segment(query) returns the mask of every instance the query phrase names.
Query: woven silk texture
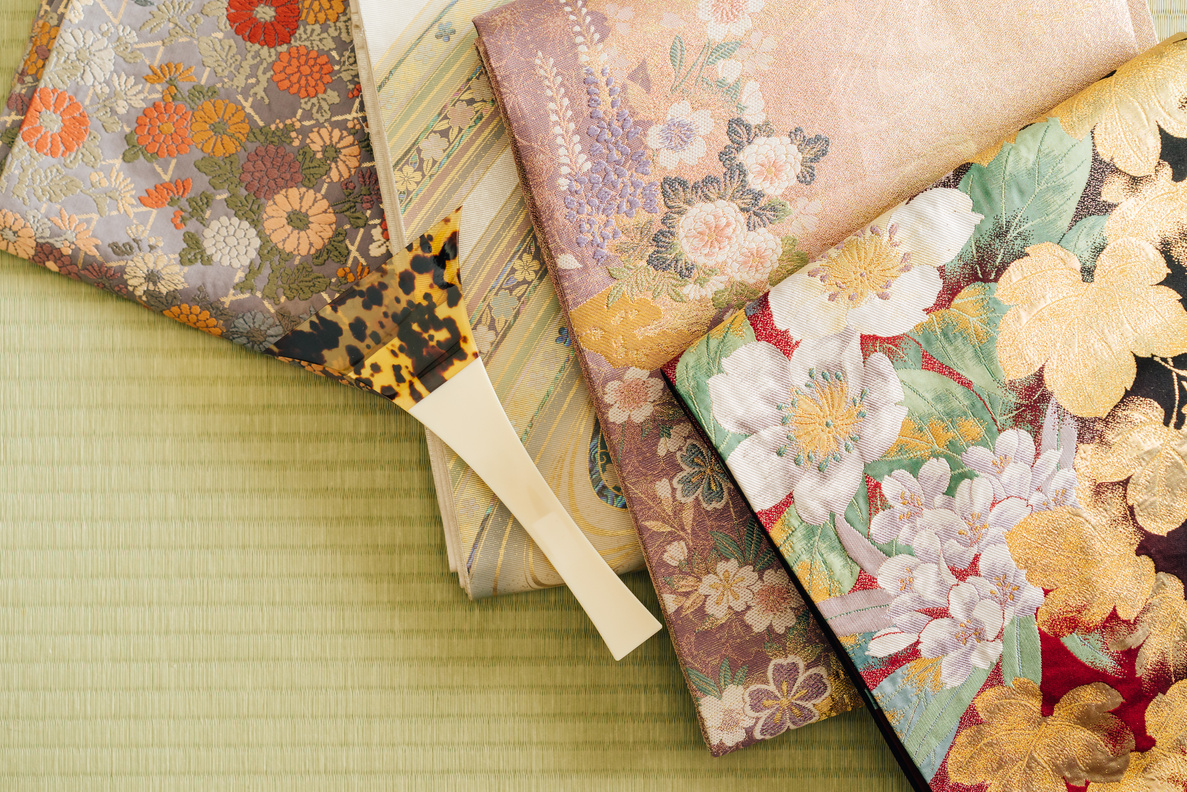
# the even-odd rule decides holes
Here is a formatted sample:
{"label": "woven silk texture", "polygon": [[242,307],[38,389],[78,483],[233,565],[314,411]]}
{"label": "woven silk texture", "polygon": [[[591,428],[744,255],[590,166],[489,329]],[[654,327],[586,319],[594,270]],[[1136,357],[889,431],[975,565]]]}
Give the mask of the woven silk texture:
{"label": "woven silk texture", "polygon": [[[871,15],[865,3],[681,2],[654,4],[521,0],[478,17],[479,45],[509,130],[533,222],[552,276],[675,643],[688,674],[711,750],[724,753],[854,706],[858,698],[741,494],[735,490],[710,440],[691,424],[657,369],[730,311],[767,289],[889,204],[908,196],[992,141],[1126,61],[1154,40],[1147,10],[1132,14],[1126,3],[1097,1],[1069,10],[1063,3],[966,4],[958,12],[939,2]],[[993,102],[968,102],[968,96],[994,96]]]}
{"label": "woven silk texture", "polygon": [[[401,233],[415,238],[440,217],[461,205],[460,274],[471,325],[484,363],[507,414],[540,471],[573,518],[610,565],[620,572],[642,569],[643,559],[617,476],[578,365],[519,190],[510,144],[474,45],[473,14],[501,4],[497,1],[431,0],[399,32],[389,4],[359,3],[355,40],[365,42],[366,58],[360,66],[365,95],[374,108],[376,159],[387,206],[396,208]],[[468,466],[430,432],[428,440],[451,566],[468,595],[478,598],[561,585],[560,577],[517,521]]]}
{"label": "woven silk texture", "polygon": [[1184,600],[1187,477],[1184,382],[1187,375],[1184,167],[1187,157],[1187,37],[1178,35],[1135,59],[836,244],[702,338],[665,370],[723,458],[783,555],[839,638],[913,763],[934,790],[1182,789],[1187,783],[1187,604]]}
{"label": "woven silk texture", "polygon": [[233,0],[187,11],[178,2],[111,9],[92,3],[46,5],[8,103],[10,123],[2,135],[7,154],[0,179],[0,224],[4,250],[128,299],[189,326],[381,395],[408,408],[478,355],[461,309],[456,280],[457,217],[446,218],[392,259],[363,109],[349,15],[339,2],[283,3],[261,10],[257,0]]}

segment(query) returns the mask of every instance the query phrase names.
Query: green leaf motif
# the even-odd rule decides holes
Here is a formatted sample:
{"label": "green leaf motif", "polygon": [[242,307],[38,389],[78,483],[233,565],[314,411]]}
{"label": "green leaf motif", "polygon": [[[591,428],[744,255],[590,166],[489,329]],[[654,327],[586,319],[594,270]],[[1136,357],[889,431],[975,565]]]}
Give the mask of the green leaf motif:
{"label": "green leaf motif", "polygon": [[678,363],[676,375],[676,390],[699,423],[704,429],[723,460],[728,459],[729,455],[746,436],[731,432],[717,422],[713,416],[708,381],[711,376],[722,372],[722,360],[743,346],[756,340],[753,330],[743,313],[738,313],[706,335],[683,355]]}
{"label": "green leaf motif", "polygon": [[669,55],[670,62],[674,71],[677,75],[682,71],[686,55],[686,48],[681,36],[675,36],[670,48]]}
{"label": "green leaf motif", "polygon": [[1114,652],[1108,649],[1105,639],[1098,633],[1086,634],[1072,633],[1062,639],[1064,646],[1083,663],[1088,666],[1111,676],[1119,677],[1126,673],[1117,660]]}
{"label": "green leaf motif", "polygon": [[1019,133],[1014,143],[1007,143],[987,166],[973,164],[962,179],[959,189],[972,197],[974,210],[984,215],[969,242],[953,264],[947,268],[946,279],[958,283],[973,281],[995,282],[1011,262],[1023,256],[1027,247],[1045,242],[1058,242],[1068,229],[1088,179],[1092,157],[1091,136],[1079,141],[1066,134],[1056,119],[1030,126]]}
{"label": "green leaf motif", "polygon": [[827,591],[830,596],[839,596],[849,592],[855,584],[860,570],[856,563],[851,559],[841,543],[831,519],[826,525],[808,525],[801,520],[793,505],[780,519],[787,531],[779,549],[809,594],[814,595]]}
{"label": "green leaf motif", "polygon": [[241,169],[237,158],[233,157],[222,158],[216,157],[202,157],[194,163],[195,168],[200,172],[209,177],[209,183],[215,190],[226,190],[237,193],[241,187],[240,178]]}
{"label": "green leaf motif", "polygon": [[716,698],[720,698],[721,692],[718,688],[716,682],[703,673],[690,667],[686,667],[685,672],[689,681],[696,690],[703,696],[711,696]]}
{"label": "green leaf motif", "polygon": [[929,780],[936,774],[954,739],[960,720],[988,678],[991,670],[974,668],[971,677],[961,685],[936,692],[921,690],[905,681],[905,677],[911,670],[905,667],[887,677],[872,692],[882,709],[897,711],[896,728],[904,746],[924,776]]}
{"label": "green leaf motif", "polygon": [[866,466],[866,473],[879,482],[896,470],[905,470],[916,476],[924,463],[932,457],[943,456],[949,463],[953,471],[952,486],[973,475],[964,465],[960,455],[970,446],[979,444],[991,446],[999,431],[989,408],[976,393],[939,373],[923,370],[896,370],[903,387],[908,414],[897,440],[882,458]]}
{"label": "green leaf motif", "polygon": [[1021,677],[1028,678],[1036,684],[1041,684],[1042,674],[1042,664],[1039,634],[1035,617],[1015,617],[1006,626],[1002,637],[1003,649],[1001,664],[1003,680],[1008,685],[1012,686],[1015,679]]}
{"label": "green leaf motif", "polygon": [[712,48],[709,53],[706,60],[706,66],[713,66],[733,56],[741,46],[742,41],[729,41],[719,43]]}
{"label": "green leaf motif", "polygon": [[1105,227],[1109,218],[1105,216],[1088,216],[1077,223],[1059,240],[1059,245],[1075,255],[1081,263],[1081,274],[1090,280],[1095,270],[1096,260],[1108,243],[1105,233]]}
{"label": "green leaf motif", "polygon": [[1014,407],[1014,402],[1005,385],[1006,379],[999,362],[996,347],[998,329],[1007,309],[996,297],[996,284],[974,283],[962,290],[955,298],[950,308],[933,313],[911,333],[920,346],[940,362],[959,372],[975,385],[979,394],[987,400],[995,416],[1001,418]]}

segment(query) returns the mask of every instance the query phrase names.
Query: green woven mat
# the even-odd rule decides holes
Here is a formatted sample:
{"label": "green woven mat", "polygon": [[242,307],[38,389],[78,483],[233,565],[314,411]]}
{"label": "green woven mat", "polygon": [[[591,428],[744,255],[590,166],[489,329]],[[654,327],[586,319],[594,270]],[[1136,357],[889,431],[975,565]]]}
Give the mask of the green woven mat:
{"label": "green woven mat", "polygon": [[[391,405],[198,334],[129,304],[7,256],[0,256],[0,674],[0,789],[604,789],[700,789],[781,789],[806,780],[814,790],[905,790],[907,786],[865,712],[851,713],[714,761],[704,749],[672,649],[661,635],[616,665],[565,590],[470,603],[449,573],[422,431]],[[2,68],[5,82],[21,52],[36,0],[4,0]],[[635,575],[629,585],[655,609],[647,579]]]}

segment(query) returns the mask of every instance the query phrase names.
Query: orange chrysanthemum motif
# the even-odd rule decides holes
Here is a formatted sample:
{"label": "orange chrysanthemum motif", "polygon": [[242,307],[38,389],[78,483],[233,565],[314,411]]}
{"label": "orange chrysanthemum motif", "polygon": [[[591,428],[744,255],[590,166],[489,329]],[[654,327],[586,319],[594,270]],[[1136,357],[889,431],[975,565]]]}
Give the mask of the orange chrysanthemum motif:
{"label": "orange chrysanthemum motif", "polygon": [[59,89],[40,87],[35,93],[25,117],[21,132],[22,140],[40,154],[55,157],[61,157],[75,151],[87,137],[90,129],[90,120],[82,106],[73,96]]}
{"label": "orange chrysanthemum motif", "polygon": [[223,329],[219,322],[205,309],[189,304],[181,304],[164,311],[164,315],[177,321],[215,336],[223,335]]}
{"label": "orange chrysanthemum motif", "polygon": [[157,209],[165,207],[172,198],[181,198],[187,196],[192,188],[192,181],[189,177],[159,184],[154,187],[147,189],[145,195],[138,198],[145,207]]}
{"label": "orange chrysanthemum motif", "polygon": [[346,7],[344,0],[301,0],[301,19],[310,24],[320,24],[336,22]]}
{"label": "orange chrysanthemum motif", "polygon": [[363,278],[370,274],[370,267],[364,263],[359,263],[357,272],[348,267],[340,267],[337,271],[337,276],[345,282],[354,282]]}
{"label": "orange chrysanthemum motif", "polygon": [[335,215],[326,199],[312,190],[298,186],[283,190],[276,194],[264,209],[263,226],[272,242],[288,253],[300,256],[309,255],[323,248],[333,235],[335,228]]}
{"label": "orange chrysanthemum motif", "polygon": [[36,245],[35,235],[33,229],[23,218],[8,210],[0,210],[0,250],[27,259],[33,256]]}
{"label": "orange chrysanthemum motif", "polygon": [[193,67],[179,62],[166,62],[158,66],[150,66],[150,73],[144,77],[145,81],[150,84],[167,84],[163,90],[162,97],[164,101],[173,101],[178,93],[177,83],[184,82],[195,82],[196,78],[193,73]]}
{"label": "orange chrysanthemum motif", "polygon": [[332,68],[329,58],[316,50],[309,49],[302,45],[297,45],[282,52],[272,67],[274,73],[272,78],[279,88],[302,98],[314,97],[324,92],[332,79]]}
{"label": "orange chrysanthemum motif", "polygon": [[191,112],[181,103],[157,101],[138,117],[135,130],[137,144],[143,147],[146,152],[162,157],[171,157],[187,153],[192,142],[190,135]]}
{"label": "orange chrysanthemum motif", "polygon": [[249,43],[271,47],[278,47],[289,43],[298,26],[301,10],[298,0],[229,0],[227,10],[227,18],[236,34]]}
{"label": "orange chrysanthemum motif", "polygon": [[22,73],[38,80],[42,77],[47,59],[59,32],[59,28],[43,21],[36,26],[31,39],[28,53],[22,66]]}
{"label": "orange chrysanthemum motif", "polygon": [[194,111],[191,126],[193,141],[203,152],[216,157],[229,156],[239,151],[249,132],[249,128],[244,110],[236,104],[219,99],[204,102]]}

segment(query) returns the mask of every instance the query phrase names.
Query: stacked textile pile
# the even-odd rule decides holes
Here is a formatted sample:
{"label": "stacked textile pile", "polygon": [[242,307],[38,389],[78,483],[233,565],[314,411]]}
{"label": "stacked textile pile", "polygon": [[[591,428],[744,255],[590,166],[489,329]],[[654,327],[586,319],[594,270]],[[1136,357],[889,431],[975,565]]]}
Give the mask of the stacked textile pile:
{"label": "stacked textile pile", "polygon": [[[1174,198],[1183,79],[1175,45],[1164,45],[979,159],[974,153],[1105,76],[1154,43],[1145,4],[1102,0],[1075,8],[1032,0],[1007,19],[990,2],[955,13],[938,3],[870,18],[863,4],[679,3],[657,7],[587,0],[434,0],[395,10],[330,0],[217,0],[192,8],[168,2],[121,9],[74,0],[44,5],[8,103],[0,188],[0,247],[214,335],[391,397],[367,368],[393,341],[386,329],[405,244],[433,253],[456,290],[458,261],[467,314],[507,414],[550,485],[607,562],[620,572],[647,566],[712,753],[731,751],[868,702],[917,785],[979,784],[1034,772],[976,757],[1012,705],[1035,729],[1074,710],[1096,740],[1049,761],[1056,786],[1131,780],[1187,781],[1180,739],[1162,723],[1182,710],[1174,648],[1183,600],[1173,570],[1179,499],[1187,483],[1170,475],[1179,395],[1131,356],[1179,371],[1175,303],[1156,284],[1176,269],[1181,216]],[[560,578],[512,515],[461,460],[430,436],[452,564],[475,598],[560,584]],[[1059,249],[1088,264],[1081,283],[1132,276],[1152,290],[1148,315],[1103,331],[1107,350],[1091,376],[1059,370],[1059,355],[1022,331],[1028,320],[1061,323],[1010,264],[1044,275],[1070,265]],[[1110,555],[1126,563],[1140,544],[1128,599],[1055,602],[1076,584],[1038,562],[1042,542],[976,515],[1021,497],[1041,522],[1036,492],[1086,526],[1071,542],[1096,548],[1104,523],[1133,541]],[[958,527],[889,530],[921,516],[890,507],[896,487],[995,535],[974,547]],[[999,494],[1014,457],[1054,466],[1033,492]],[[1108,311],[1138,304],[1129,290],[1067,283],[1065,290]],[[890,567],[921,580],[931,567],[946,590],[890,597]],[[896,382],[944,376],[982,401],[915,383],[910,396]],[[1016,384],[980,371],[991,344]],[[943,475],[908,447],[934,448],[949,470]],[[1066,691],[1041,670],[1075,668]],[[910,482],[880,458],[899,448]],[[1126,502],[1146,534],[1118,527]],[[869,380],[852,403],[828,395]],[[987,601],[1011,616],[990,631]],[[764,340],[780,359],[746,357]],[[757,443],[765,428],[787,436],[775,445]],[[820,428],[795,410],[815,403]],[[970,277],[935,285],[962,266]],[[1120,679],[1144,692],[1117,694]]]}

